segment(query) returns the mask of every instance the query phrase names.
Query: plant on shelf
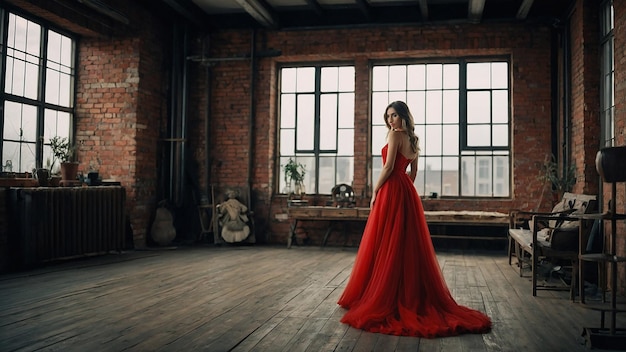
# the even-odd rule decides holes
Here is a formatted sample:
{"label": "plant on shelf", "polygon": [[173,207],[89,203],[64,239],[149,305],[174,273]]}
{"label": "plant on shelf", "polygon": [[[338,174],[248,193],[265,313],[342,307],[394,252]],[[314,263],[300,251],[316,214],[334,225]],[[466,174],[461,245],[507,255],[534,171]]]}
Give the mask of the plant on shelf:
{"label": "plant on shelf", "polygon": [[283,165],[283,169],[285,173],[285,179],[287,186],[290,191],[291,187],[291,182],[295,182],[295,193],[299,194],[303,193],[303,183],[304,177],[306,172],[305,165],[301,164],[290,158],[287,164]]}
{"label": "plant on shelf", "polygon": [[56,162],[59,161],[62,178],[64,180],[75,180],[77,173],[78,163],[71,161],[74,155],[75,147],[71,145],[69,139],[66,137],[55,136],[50,139],[50,146],[52,150],[52,160],[49,167],[52,172]]}

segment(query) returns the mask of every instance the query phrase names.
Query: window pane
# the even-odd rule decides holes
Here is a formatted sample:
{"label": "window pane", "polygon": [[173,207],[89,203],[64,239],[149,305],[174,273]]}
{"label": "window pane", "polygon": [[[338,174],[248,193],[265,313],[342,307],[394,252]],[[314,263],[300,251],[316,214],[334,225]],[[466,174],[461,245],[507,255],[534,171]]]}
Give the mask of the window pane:
{"label": "window pane", "polygon": [[491,88],[496,89],[508,89],[508,63],[504,62],[495,62],[491,64]]}
{"label": "window pane", "polygon": [[54,104],[58,104],[59,100],[59,91],[60,79],[58,71],[47,70],[46,83],[46,102]]}
{"label": "window pane", "polygon": [[469,157],[462,157],[461,166],[461,174],[462,176],[461,181],[461,194],[464,196],[475,196],[475,171],[474,167],[475,163],[475,158],[472,156]]}
{"label": "window pane", "polygon": [[446,143],[443,143],[443,155],[458,155],[459,151],[459,129],[458,125],[443,125],[443,139]]}
{"label": "window pane", "polygon": [[440,158],[432,157],[423,157],[424,161],[425,185],[425,193],[428,194],[435,192],[440,193],[442,177],[442,167]]}
{"label": "window pane", "polygon": [[50,138],[56,136],[70,138],[70,116],[68,113],[47,109],[44,112],[44,139],[45,143],[49,142]]}
{"label": "window pane", "polygon": [[482,146],[487,146],[491,145],[491,130],[490,125],[467,125],[467,142],[468,146],[475,146],[473,147]]}
{"label": "window pane", "polygon": [[295,129],[282,129],[280,136],[280,155],[295,155]]}
{"label": "window pane", "polygon": [[354,128],[354,93],[340,93],[339,96],[339,121],[338,128]]}
{"label": "window pane", "polygon": [[413,90],[425,90],[426,86],[426,66],[422,64],[418,65],[408,65],[408,89]]}
{"label": "window pane", "polygon": [[354,157],[337,157],[337,165],[336,184],[344,183],[347,184],[353,184]]}
{"label": "window pane", "polygon": [[280,115],[281,123],[281,128],[295,128],[295,112],[296,106],[295,101],[296,97],[295,94],[283,94],[281,97],[281,117]]}
{"label": "window pane", "polygon": [[435,155],[440,156],[442,153],[442,125],[426,125],[426,134],[428,137],[428,143],[423,145],[422,151],[424,155]]}
{"label": "window pane", "polygon": [[322,68],[321,79],[321,92],[334,92],[338,91],[338,67],[326,67]]}
{"label": "window pane", "polygon": [[490,68],[490,63],[467,63],[467,89],[483,89],[490,88],[491,77]]}
{"label": "window pane", "polygon": [[311,68],[297,68],[297,81],[296,86],[297,92],[313,92],[315,89],[315,68],[309,67]]}
{"label": "window pane", "polygon": [[320,150],[337,150],[337,96],[334,94],[325,94],[321,96],[320,115],[320,132],[321,136],[320,141]]}
{"label": "window pane", "polygon": [[389,90],[393,91],[402,90],[406,90],[406,66],[402,65],[392,66],[389,69]]}
{"label": "window pane", "polygon": [[[380,156],[373,156],[372,159],[372,183],[376,183],[378,179],[382,170],[382,157]],[[422,174],[418,173],[418,177]]]}
{"label": "window pane", "polygon": [[389,86],[388,75],[388,66],[378,66],[373,68],[372,73],[372,83],[373,81],[372,87],[373,91],[387,91]]}
{"label": "window pane", "polygon": [[490,93],[487,91],[478,91],[476,92],[468,92],[467,105],[467,120],[468,124],[477,123],[487,123],[491,122],[491,104]]}
{"label": "window pane", "polygon": [[347,67],[339,67],[339,92],[353,92],[355,85],[355,70],[353,66]]}
{"label": "window pane", "polygon": [[442,175],[441,196],[458,196],[459,194],[458,190],[459,178],[459,168],[458,157],[443,157],[442,160]]}
{"label": "window pane", "polygon": [[426,123],[426,93],[423,91],[416,92],[407,92],[407,104],[414,118],[415,124],[422,124]]}
{"label": "window pane", "polygon": [[443,89],[459,89],[459,64],[448,64],[443,66]]}
{"label": "window pane", "polygon": [[443,65],[439,64],[427,64],[427,89],[441,89],[443,86]]}
{"label": "window pane", "polygon": [[[32,82],[38,82],[39,73],[38,70],[39,70],[38,66],[30,63],[26,63],[24,67],[24,73],[23,96],[32,99],[38,99],[38,88],[37,84],[32,84]],[[20,93],[20,90],[17,90],[16,93]]]}
{"label": "window pane", "polygon": [[443,91],[438,90],[434,91],[427,91],[426,96],[426,123],[441,123],[442,121],[443,106],[442,105],[443,101],[442,92]]}
{"label": "window pane", "polygon": [[492,130],[493,128],[493,146],[504,146],[502,147],[508,146],[508,125],[493,125]]}
{"label": "window pane", "polygon": [[27,143],[23,142],[21,143],[5,141],[3,145],[3,166],[10,165],[12,172],[31,172],[36,167],[35,160],[35,150],[36,148],[34,143]]}
{"label": "window pane", "polygon": [[296,68],[283,68],[281,71],[281,92],[286,93],[292,93],[296,92],[296,72],[297,72]]}
{"label": "window pane", "polygon": [[443,91],[443,123],[459,123],[459,90],[454,90],[452,91]]}
{"label": "window pane", "polygon": [[338,131],[339,140],[338,142],[337,155],[346,155],[350,156],[354,154],[354,133],[352,129],[342,129]]}
{"label": "window pane", "polygon": [[319,181],[319,194],[330,194],[333,188],[337,183],[335,180],[336,173],[335,161],[335,157],[320,157],[319,160],[320,164]]}
{"label": "window pane", "polygon": [[386,126],[372,126],[372,155],[381,155],[381,151],[386,143],[386,138],[388,130]]}
{"label": "window pane", "polygon": [[385,124],[384,119],[385,110],[386,106],[390,103],[389,96],[387,92],[382,93],[372,93],[372,124]]}
{"label": "window pane", "polygon": [[315,128],[314,113],[314,95],[298,95],[297,118],[297,150],[313,150],[314,146],[314,132]]}
{"label": "window pane", "polygon": [[492,105],[492,121],[495,123],[507,123],[509,114],[508,91],[497,90],[492,93],[493,98]]}

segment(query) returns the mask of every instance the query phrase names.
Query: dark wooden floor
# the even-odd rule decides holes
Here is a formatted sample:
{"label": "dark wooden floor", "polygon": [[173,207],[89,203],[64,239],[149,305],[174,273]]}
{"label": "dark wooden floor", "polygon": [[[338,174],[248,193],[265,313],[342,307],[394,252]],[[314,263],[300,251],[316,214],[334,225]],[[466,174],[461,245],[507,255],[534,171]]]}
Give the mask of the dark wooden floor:
{"label": "dark wooden floor", "polygon": [[0,276],[0,351],[11,351],[355,351],[586,351],[581,334],[583,326],[597,326],[599,315],[568,300],[566,292],[540,291],[538,297],[532,297],[529,279],[519,277],[503,252],[446,251],[437,253],[448,284],[458,302],[486,312],[493,320],[494,328],[489,334],[430,339],[391,336],[363,332],[340,323],[343,312],[336,304],[348,277],[356,253],[355,249],[305,247],[292,248],[255,246],[247,247],[207,247],[135,251],[54,265],[31,271]]}

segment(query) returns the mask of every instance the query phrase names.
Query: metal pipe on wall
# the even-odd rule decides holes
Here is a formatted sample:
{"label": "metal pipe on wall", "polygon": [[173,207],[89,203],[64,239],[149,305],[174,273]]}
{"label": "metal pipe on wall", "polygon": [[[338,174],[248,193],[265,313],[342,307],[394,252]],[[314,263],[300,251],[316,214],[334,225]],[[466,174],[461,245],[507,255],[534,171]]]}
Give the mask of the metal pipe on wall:
{"label": "metal pipe on wall", "polygon": [[248,168],[246,184],[247,182],[247,198],[249,203],[248,206],[251,206],[252,182],[254,153],[253,153],[255,130],[255,101],[254,97],[255,93],[255,84],[256,72],[255,68],[256,64],[256,57],[255,53],[256,41],[256,30],[252,28],[251,35],[250,67],[250,83],[249,126],[248,149]]}
{"label": "metal pipe on wall", "polygon": [[188,27],[177,22],[174,26],[171,76],[172,84],[170,109],[167,136],[164,140],[169,143],[168,148],[168,179],[166,187],[166,196],[175,206],[181,206],[183,201],[184,187],[185,163],[187,128],[187,72]]}

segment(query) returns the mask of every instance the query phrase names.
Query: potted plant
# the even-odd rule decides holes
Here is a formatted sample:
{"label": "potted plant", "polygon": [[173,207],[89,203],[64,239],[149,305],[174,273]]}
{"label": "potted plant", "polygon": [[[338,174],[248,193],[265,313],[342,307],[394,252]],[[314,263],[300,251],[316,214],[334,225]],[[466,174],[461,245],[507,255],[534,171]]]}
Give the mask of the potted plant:
{"label": "potted plant", "polygon": [[304,187],[303,183],[304,177],[306,172],[305,165],[301,164],[290,158],[287,164],[283,165],[283,169],[285,173],[285,179],[287,186],[288,190],[291,190],[291,182],[295,182],[295,193],[298,194],[304,193]]}
{"label": "potted plant", "polygon": [[544,182],[549,182],[551,188],[556,200],[561,199],[564,193],[571,191],[576,182],[576,168],[574,164],[572,164],[560,170],[559,165],[554,155],[549,158],[546,158],[542,167],[542,172],[540,179]]}
{"label": "potted plant", "polygon": [[52,161],[50,165],[50,171],[54,168],[55,162],[59,161],[62,180],[66,181],[69,180],[75,180],[77,177],[79,163],[72,161],[75,147],[71,145],[67,137],[54,136],[50,140],[50,146],[52,150]]}

